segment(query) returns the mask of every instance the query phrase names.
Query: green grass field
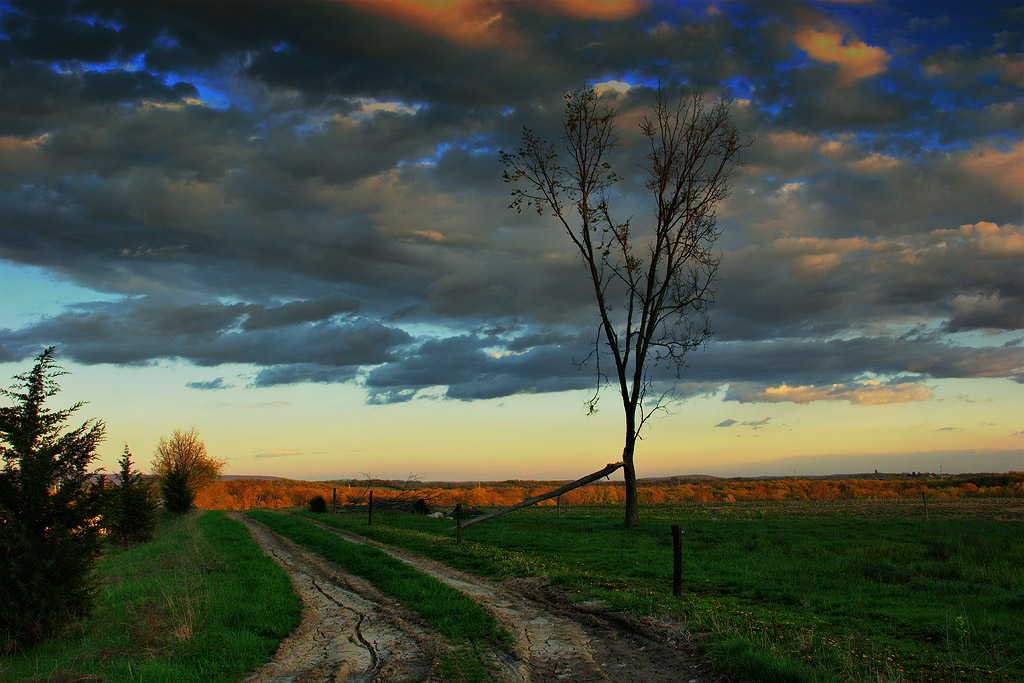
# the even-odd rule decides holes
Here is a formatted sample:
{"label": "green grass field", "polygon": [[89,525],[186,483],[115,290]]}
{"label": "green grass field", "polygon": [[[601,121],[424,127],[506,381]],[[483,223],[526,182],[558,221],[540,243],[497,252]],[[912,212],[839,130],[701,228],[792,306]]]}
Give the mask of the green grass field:
{"label": "green grass field", "polygon": [[[931,506],[927,522],[920,506],[879,503],[732,504],[648,507],[638,529],[622,529],[619,509],[575,509],[556,518],[553,508],[534,508],[469,527],[463,545],[455,545],[450,521],[378,512],[371,528],[363,515],[316,515],[320,520],[445,561],[462,569],[486,575],[544,575],[579,599],[598,597],[614,609],[669,616],[683,621],[722,672],[759,681],[1024,681],[1024,553],[1021,501],[978,504],[957,501]],[[671,525],[675,522],[683,529],[683,596],[671,597]]]}
{"label": "green grass field", "polygon": [[[739,679],[762,681],[1017,682],[1024,678],[1024,500],[956,501],[930,505],[927,521],[919,504],[873,502],[764,504],[752,503],[646,507],[638,529],[622,529],[620,508],[572,508],[557,518],[554,508],[531,508],[465,529],[465,543],[456,545],[450,520],[378,512],[371,528],[362,514],[307,516],[430,556],[479,575],[545,575],[574,599],[600,598],[611,608],[681,620],[719,669]],[[184,518],[163,519],[152,542],[125,550],[111,548],[98,564],[97,606],[91,618],[70,625],[64,634],[28,651],[0,660],[0,683],[61,680],[148,681],[237,681],[267,659],[278,641],[297,624],[300,606],[282,570],[265,557],[242,525],[217,513],[194,513]],[[420,612],[457,645],[438,671],[450,671],[452,680],[484,680],[490,676],[479,653],[504,641],[503,637],[472,603],[422,583],[423,576],[369,548],[344,541],[301,520],[270,513],[252,515],[372,582]],[[671,523],[683,527],[683,595],[671,596]]]}
{"label": "green grass field", "polygon": [[184,517],[162,519],[151,542],[126,549],[111,548],[97,565],[98,584],[95,609],[91,617],[70,625],[66,632],[27,651],[0,660],[0,680],[4,683],[64,680],[73,681],[201,683],[239,680],[267,659],[279,641],[298,624],[301,606],[284,572],[262,553],[243,525],[220,514],[194,512]]}

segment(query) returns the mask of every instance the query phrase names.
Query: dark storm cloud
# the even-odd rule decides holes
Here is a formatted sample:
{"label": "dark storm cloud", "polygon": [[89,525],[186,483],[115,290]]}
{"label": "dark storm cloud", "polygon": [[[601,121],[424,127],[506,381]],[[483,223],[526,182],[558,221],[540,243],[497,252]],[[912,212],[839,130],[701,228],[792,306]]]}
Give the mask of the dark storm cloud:
{"label": "dark storm cloud", "polygon": [[995,330],[1015,330],[1024,328],[1024,292],[1021,287],[1024,277],[1019,277],[1016,281],[1005,283],[1005,286],[998,286],[991,291],[974,296],[962,295],[955,297],[950,303],[954,313],[943,328],[950,332],[958,332],[982,329]]}
{"label": "dark storm cloud", "polygon": [[[274,307],[211,303],[181,304],[144,300],[82,306],[16,331],[4,330],[2,335],[4,360],[21,358],[32,353],[39,343],[60,345],[62,353],[73,360],[88,363],[139,364],[166,358],[182,358],[202,367],[238,362],[264,366],[315,364],[334,369],[374,365],[395,360],[397,349],[413,340],[405,331],[367,320],[329,321],[335,312],[348,306],[346,301],[300,302]],[[247,324],[254,316],[256,324],[251,328]]]}
{"label": "dark storm cloud", "polygon": [[482,338],[474,335],[426,341],[405,354],[399,362],[388,364],[370,371],[365,382],[373,401],[383,403],[407,400],[418,391],[446,386],[445,398],[466,400],[490,398],[522,393],[536,393],[593,387],[594,375],[565,361],[581,348],[578,344],[547,344],[516,352],[508,350],[500,340]]}
{"label": "dark storm cloud", "polygon": [[159,169],[159,175],[175,179],[209,180],[222,177],[233,169],[254,162],[254,153],[248,140],[257,124],[252,118],[237,110],[221,111],[197,107],[163,108],[148,104],[132,107],[114,120],[101,122],[77,121],[54,130],[42,150],[40,164],[84,174],[96,172],[108,182],[116,182],[121,174],[144,169]]}
{"label": "dark storm cloud", "polygon": [[[103,116],[102,108],[141,100],[164,104],[173,103],[196,97],[198,93],[193,85],[183,82],[166,83],[158,77],[148,73],[118,69],[103,72],[87,70],[80,74],[60,74],[54,72],[54,68],[35,62],[18,61],[5,68],[4,88],[0,92],[0,104],[4,112],[0,117],[0,133],[26,136],[46,132],[53,126],[67,123],[69,120]],[[45,97],[39,98],[39,92],[45,93]]]}
{"label": "dark storm cloud", "polygon": [[249,330],[278,327],[325,320],[337,314],[356,312],[360,306],[358,300],[335,294],[331,294],[312,301],[297,301],[271,307],[255,306],[247,307],[247,317],[243,325],[244,329]]}
{"label": "dark storm cloud", "polygon": [[1008,377],[1024,382],[1024,359],[1019,348],[1011,346],[981,349],[953,344],[936,334],[912,333],[899,337],[864,337],[848,340],[780,340],[753,342],[725,342],[712,345],[698,363],[688,370],[686,378],[695,380],[706,379],[725,383],[757,381],[765,385],[828,385],[854,382],[863,375],[894,377],[903,382],[907,377],[926,378]]}
{"label": "dark storm cloud", "polygon": [[1021,329],[1024,306],[1024,274],[1020,265],[1020,244],[1024,243],[1024,230],[1003,229],[985,223],[924,234],[872,239],[859,238],[827,239],[812,237],[782,238],[724,255],[716,329],[720,339],[750,339],[817,336],[822,338],[887,322],[896,317],[945,320],[948,331]]}
{"label": "dark storm cloud", "polygon": [[293,364],[267,366],[257,374],[253,385],[257,387],[267,387],[303,383],[342,383],[354,380],[358,372],[358,367],[327,367],[314,363],[297,363]]}
{"label": "dark storm cloud", "polygon": [[[846,341],[819,341],[723,342],[691,355],[691,366],[683,372],[687,382],[677,393],[681,398],[714,392],[715,386],[732,385],[725,398],[744,402],[762,396],[766,388],[780,385],[833,387],[834,395],[841,386],[843,400],[862,390],[864,375],[895,378],[879,385],[890,388],[926,379],[985,377],[1008,377],[1024,383],[1024,356],[1016,346],[980,350],[949,343],[936,334],[909,334],[899,338],[867,337]],[[596,387],[596,366],[592,360],[582,366],[572,365],[566,359],[585,360],[593,346],[592,338],[564,339],[546,343],[534,339],[526,345],[469,335],[429,341],[402,355],[402,359],[371,370],[365,384],[376,402],[407,400],[422,390],[443,388],[446,398],[468,399],[568,389],[586,390]],[[674,368],[664,367],[655,370],[654,377],[660,383],[673,382]],[[525,346],[525,351],[511,351]]]}
{"label": "dark storm cloud", "polygon": [[[361,3],[14,2],[0,17],[0,259],[36,266],[122,300],[65,307],[17,329],[0,329],[0,360],[22,360],[51,342],[82,363],[145,363],[177,357],[203,367],[245,362],[256,366],[254,385],[357,382],[379,403],[440,396],[462,400],[593,387],[596,367],[572,365],[592,352],[596,326],[591,287],[567,238],[548,218],[510,213],[497,150],[515,150],[524,124],[550,139],[559,135],[562,93],[586,82],[622,78],[636,87],[609,100],[622,110],[621,168],[632,169],[645,153],[635,125],[657,81],[700,83],[711,93],[731,94],[740,131],[756,137],[721,214],[723,265],[712,321],[718,340],[689,359],[679,396],[709,394],[728,384],[728,398],[761,401],[779,386],[815,387],[790,400],[917,400],[928,392],[918,383],[945,377],[1022,377],[1019,348],[1002,342],[1024,325],[1024,228],[1019,224],[1024,99],[1019,74],[1020,37],[996,8],[970,25],[922,6],[868,6],[849,13],[800,3],[650,4],[610,19],[579,18],[545,3],[477,3],[453,7],[440,23]],[[639,228],[651,213],[636,172],[625,169],[615,206]],[[674,382],[674,368],[658,368],[659,381]],[[190,384],[199,390],[225,386],[215,380]],[[972,346],[950,335],[976,335]]]}

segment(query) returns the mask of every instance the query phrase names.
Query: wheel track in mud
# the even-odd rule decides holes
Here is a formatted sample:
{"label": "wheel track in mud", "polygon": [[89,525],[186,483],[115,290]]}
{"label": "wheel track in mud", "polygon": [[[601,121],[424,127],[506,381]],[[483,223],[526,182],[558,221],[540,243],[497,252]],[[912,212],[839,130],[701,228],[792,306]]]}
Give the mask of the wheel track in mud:
{"label": "wheel track in mud", "polygon": [[359,681],[363,683],[383,683],[387,681],[433,681],[431,674],[436,665],[438,649],[444,646],[439,637],[423,626],[419,617],[400,607],[366,581],[350,575],[311,552],[273,532],[263,525],[242,515],[232,515],[248,528],[249,532],[271,558],[284,568],[303,604],[301,623],[279,646],[272,659],[245,679],[245,683],[334,683],[338,681]]}
{"label": "wheel track in mud", "polygon": [[403,549],[379,543],[358,535],[313,521],[317,525],[350,541],[373,546],[456,589],[474,600],[513,636],[516,664],[505,668],[505,674],[518,683],[606,682],[621,683],[719,683],[729,680],[714,671],[689,647],[685,633],[678,625],[608,612],[594,605],[574,606],[561,600],[538,580],[511,579],[495,582],[455,569],[442,563]]}

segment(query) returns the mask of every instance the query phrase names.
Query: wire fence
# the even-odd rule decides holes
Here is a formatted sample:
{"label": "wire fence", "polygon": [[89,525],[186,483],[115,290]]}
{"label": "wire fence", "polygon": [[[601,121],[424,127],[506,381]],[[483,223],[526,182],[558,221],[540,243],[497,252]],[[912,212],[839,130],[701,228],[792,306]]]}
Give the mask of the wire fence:
{"label": "wire fence", "polygon": [[795,557],[829,562],[835,564],[908,578],[958,585],[980,590],[987,590],[1000,592],[1024,598],[1024,593],[1010,590],[1001,587],[982,584],[971,583],[921,574],[911,573],[842,560],[837,558],[782,550],[778,548],[772,548],[773,552]]}

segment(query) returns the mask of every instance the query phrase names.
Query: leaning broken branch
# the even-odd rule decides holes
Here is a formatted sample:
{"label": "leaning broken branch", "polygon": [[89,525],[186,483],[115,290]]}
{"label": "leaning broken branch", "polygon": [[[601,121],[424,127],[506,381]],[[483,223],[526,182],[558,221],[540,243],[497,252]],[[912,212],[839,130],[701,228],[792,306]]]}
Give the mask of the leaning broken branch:
{"label": "leaning broken branch", "polygon": [[[551,491],[525,499],[520,502],[510,506],[478,516],[465,522],[460,526],[463,528],[481,521],[487,520],[545,500],[553,498],[607,476],[624,466],[622,462],[608,464],[601,470]],[[458,527],[453,527],[449,530],[454,530]]]}

